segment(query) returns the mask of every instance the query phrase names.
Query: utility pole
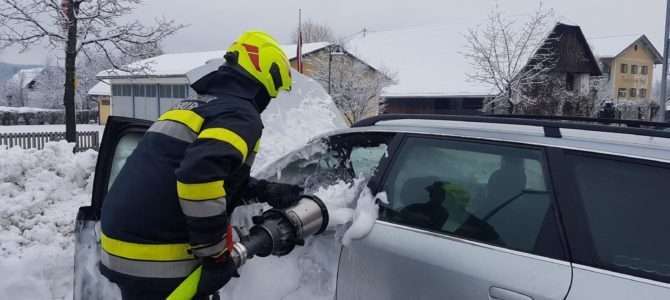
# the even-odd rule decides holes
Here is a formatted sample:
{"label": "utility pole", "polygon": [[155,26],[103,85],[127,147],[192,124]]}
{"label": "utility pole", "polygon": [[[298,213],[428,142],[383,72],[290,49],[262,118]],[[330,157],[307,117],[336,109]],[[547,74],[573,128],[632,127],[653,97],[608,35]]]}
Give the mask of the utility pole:
{"label": "utility pole", "polygon": [[667,92],[668,70],[668,63],[669,45],[670,23],[670,0],[666,0],[666,17],[664,39],[663,69],[662,74],[661,82],[661,86],[660,109],[659,107],[660,115],[660,121],[665,123],[666,119],[666,106]]}
{"label": "utility pole", "polygon": [[331,81],[332,73],[332,69],[333,51],[333,47],[332,45],[328,47],[329,56],[328,69],[328,94],[331,95],[332,86]]}

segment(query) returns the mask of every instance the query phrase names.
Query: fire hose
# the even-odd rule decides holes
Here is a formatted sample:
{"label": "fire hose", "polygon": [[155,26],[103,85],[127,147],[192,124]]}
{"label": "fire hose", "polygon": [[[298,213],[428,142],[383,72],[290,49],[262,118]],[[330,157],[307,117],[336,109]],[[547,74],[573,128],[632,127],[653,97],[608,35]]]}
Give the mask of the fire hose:
{"label": "fire hose", "polygon": [[[296,245],[304,245],[305,238],[322,233],[327,228],[329,221],[329,215],[325,204],[317,196],[305,195],[293,206],[285,209],[271,209],[258,216],[252,218],[253,224],[247,236],[240,237],[240,241],[233,244],[230,255],[238,269],[254,256],[265,257],[270,255],[281,256],[286,255],[292,251]],[[198,267],[179,285],[167,299],[172,300],[182,300],[191,299],[195,296],[197,287],[203,267]]]}

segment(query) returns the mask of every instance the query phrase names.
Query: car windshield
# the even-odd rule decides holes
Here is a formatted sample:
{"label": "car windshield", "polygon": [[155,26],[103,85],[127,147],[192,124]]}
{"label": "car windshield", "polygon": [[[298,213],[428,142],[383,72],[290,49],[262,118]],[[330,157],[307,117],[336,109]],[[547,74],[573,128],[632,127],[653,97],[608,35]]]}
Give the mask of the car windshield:
{"label": "car windshield", "polygon": [[258,173],[256,177],[272,181],[299,185],[304,187],[308,191],[313,191],[321,187],[340,181],[351,182],[354,178],[369,177],[374,173],[381,160],[387,155],[388,142],[394,134],[384,134],[370,133],[368,134],[347,134],[318,139],[304,147],[285,156]]}

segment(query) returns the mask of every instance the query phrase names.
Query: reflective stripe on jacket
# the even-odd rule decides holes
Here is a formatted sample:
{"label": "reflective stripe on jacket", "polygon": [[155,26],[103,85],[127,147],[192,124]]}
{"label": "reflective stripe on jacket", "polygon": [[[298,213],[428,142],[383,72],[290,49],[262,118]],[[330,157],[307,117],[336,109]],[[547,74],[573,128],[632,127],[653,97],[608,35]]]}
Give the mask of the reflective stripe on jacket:
{"label": "reflective stripe on jacket", "polygon": [[249,176],[262,130],[261,116],[250,100],[224,94],[209,102],[185,101],[174,109],[165,113],[152,125],[127,161],[109,191],[103,204],[101,223],[102,234],[101,241],[102,246],[101,263],[109,271],[132,277],[170,279],[186,277],[198,264],[197,258],[211,256],[221,253],[225,248],[225,236],[228,223],[228,210],[238,202]]}

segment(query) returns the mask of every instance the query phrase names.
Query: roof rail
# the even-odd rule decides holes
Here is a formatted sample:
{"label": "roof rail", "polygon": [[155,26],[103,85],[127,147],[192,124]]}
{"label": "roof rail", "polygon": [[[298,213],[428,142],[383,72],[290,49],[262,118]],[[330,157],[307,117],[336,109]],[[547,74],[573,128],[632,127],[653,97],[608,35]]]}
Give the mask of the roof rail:
{"label": "roof rail", "polygon": [[614,119],[597,118],[579,117],[555,116],[525,115],[511,115],[489,114],[482,116],[491,117],[497,117],[521,119],[549,120],[554,121],[566,121],[584,123],[607,125],[619,125],[627,127],[636,128],[658,129],[661,130],[670,128],[670,123],[665,123],[655,122],[636,120]]}
{"label": "roof rail", "polygon": [[[362,127],[373,126],[379,122],[383,121],[402,120],[436,120],[469,122],[490,123],[534,126],[543,127],[545,132],[545,136],[559,138],[561,137],[560,129],[573,129],[628,134],[657,137],[670,138],[670,131],[658,129],[670,129],[670,124],[640,121],[597,119],[573,117],[520,116],[514,115],[483,115],[477,116],[455,115],[417,114],[384,114],[362,120],[354,124],[352,127]],[[602,124],[611,124],[624,125],[627,127],[622,127]]]}

